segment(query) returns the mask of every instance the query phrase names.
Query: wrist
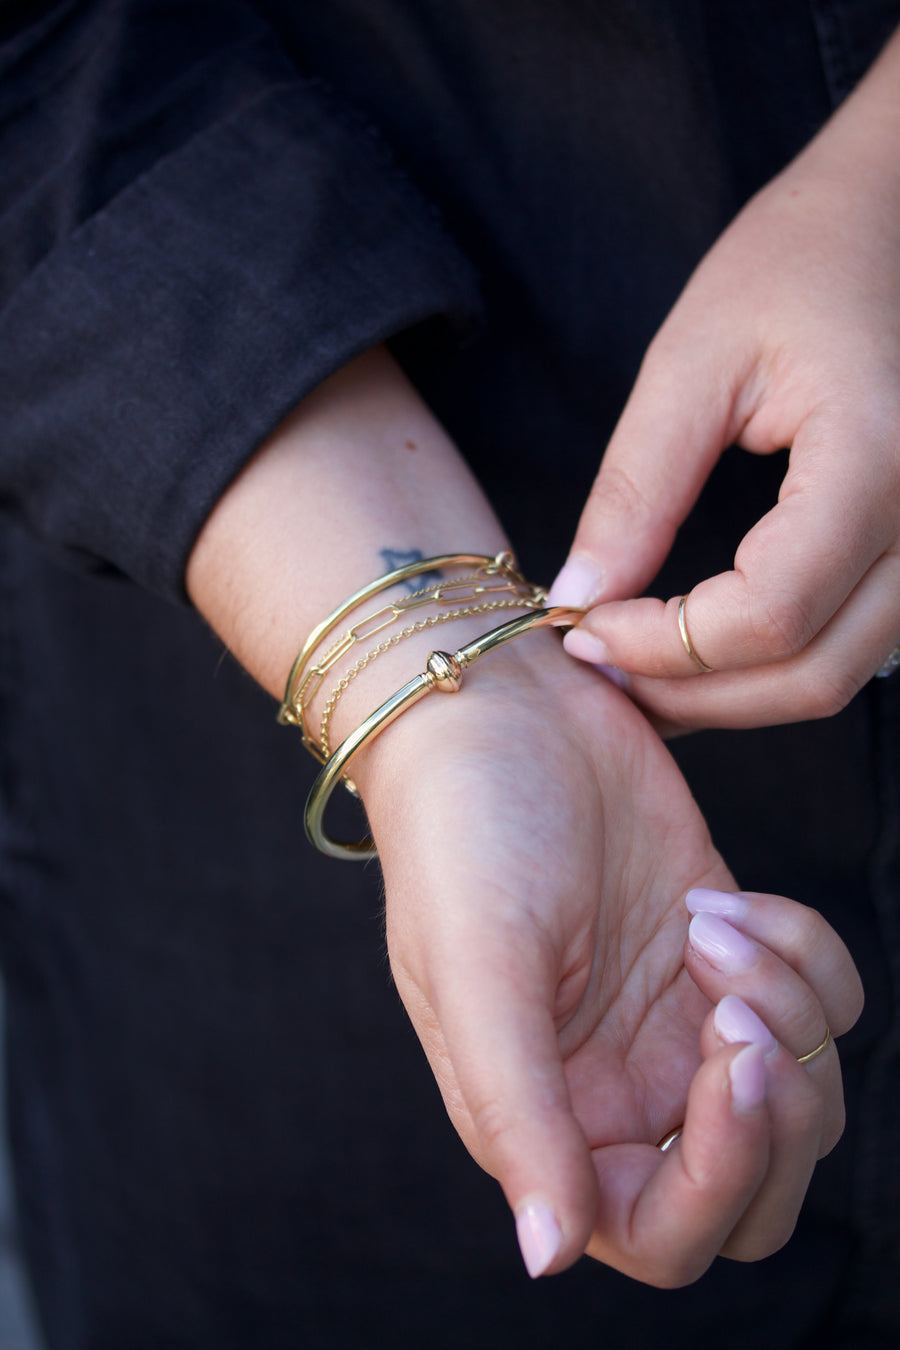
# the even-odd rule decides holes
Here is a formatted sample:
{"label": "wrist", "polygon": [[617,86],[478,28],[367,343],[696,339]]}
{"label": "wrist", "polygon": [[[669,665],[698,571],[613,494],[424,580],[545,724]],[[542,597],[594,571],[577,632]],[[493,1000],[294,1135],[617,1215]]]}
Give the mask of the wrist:
{"label": "wrist", "polygon": [[388,356],[378,350],[357,359],[310,394],[260,448],[211,513],[189,558],[186,582],[191,599],[242,664],[271,693],[280,699],[290,666],[306,634],[345,597],[392,567],[391,557],[431,556],[463,549],[493,555],[505,547],[504,535],[486,499],[442,428]]}
{"label": "wrist", "polygon": [[900,192],[900,33],[899,29],[869,71],[791,166],[807,173],[821,185],[830,183],[834,196],[834,209],[842,213],[854,205],[855,194],[863,193],[866,201],[880,201],[895,206]]}
{"label": "wrist", "polygon": [[[582,699],[593,729],[602,735],[604,717],[621,717],[624,696],[600,676],[573,661],[563,650],[560,631],[542,627],[485,656],[463,672],[460,690],[451,694],[434,691],[404,713],[363,748],[353,762],[352,775],[372,817],[396,812],[399,787],[411,772],[419,784],[423,774],[438,784],[446,764],[463,762],[468,756],[475,765],[489,745],[498,764],[513,746],[549,733],[564,739],[570,723],[562,708]],[[419,666],[407,669],[407,677],[423,671],[430,649],[421,648]]]}

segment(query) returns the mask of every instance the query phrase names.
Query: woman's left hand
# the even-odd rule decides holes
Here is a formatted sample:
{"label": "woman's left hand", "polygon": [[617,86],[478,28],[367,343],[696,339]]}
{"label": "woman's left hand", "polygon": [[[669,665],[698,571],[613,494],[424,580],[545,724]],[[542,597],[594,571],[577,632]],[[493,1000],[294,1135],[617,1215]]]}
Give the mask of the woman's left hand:
{"label": "woman's left hand", "polygon": [[[537,634],[479,664],[460,695],[429,697],[371,744],[356,772],[384,868],[388,940],[393,974],[457,1129],[473,1156],[501,1182],[516,1218],[526,1260],[533,1274],[561,1270],[585,1251],[638,1279],[665,1287],[697,1279],[719,1252],[752,1260],[778,1249],[791,1232],[817,1158],[834,1146],[844,1126],[840,1066],[832,1043],[806,1065],[797,1060],[853,1024],[862,1004],[859,979],[843,943],[816,912],[777,897],[727,895],[735,887],[681,775],[650,723],[607,681],[566,658],[546,634]],[[679,1144],[663,1155],[655,1145],[683,1123]],[[689,904],[699,912],[689,926],[684,894],[698,887]]]}

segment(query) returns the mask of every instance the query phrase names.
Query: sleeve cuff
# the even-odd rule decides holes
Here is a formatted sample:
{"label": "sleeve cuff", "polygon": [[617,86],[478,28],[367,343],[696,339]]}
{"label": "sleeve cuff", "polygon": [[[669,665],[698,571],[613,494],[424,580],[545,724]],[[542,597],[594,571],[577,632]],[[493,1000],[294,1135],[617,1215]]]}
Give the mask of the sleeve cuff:
{"label": "sleeve cuff", "polygon": [[130,185],[47,256],[15,293],[0,317],[0,362],[8,373],[0,388],[0,424],[5,428],[1,493],[40,535],[71,554],[114,567],[153,591],[182,601],[184,568],[193,541],[212,507],[250,455],[305,394],[356,354],[435,315],[464,326],[479,313],[478,285],[473,270],[446,234],[430,205],[396,167],[380,141],[341,111],[328,91],[313,84],[285,82],[267,90],[235,116],[206,129]]}

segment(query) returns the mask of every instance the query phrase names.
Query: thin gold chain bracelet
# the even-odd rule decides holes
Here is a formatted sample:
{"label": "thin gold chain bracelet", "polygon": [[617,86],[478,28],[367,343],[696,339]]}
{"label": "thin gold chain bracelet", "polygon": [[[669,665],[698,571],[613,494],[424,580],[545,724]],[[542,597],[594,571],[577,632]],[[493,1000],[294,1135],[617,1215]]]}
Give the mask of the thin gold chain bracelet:
{"label": "thin gold chain bracelet", "polygon": [[331,754],[330,739],[330,725],[338,703],[353,681],[381,655],[415,634],[461,618],[507,609],[536,609],[542,601],[542,597],[520,596],[487,602],[454,610],[441,612],[414,623],[385,639],[358,659],[345,673],[337,685],[331,692],[323,708],[320,725],[318,747],[311,741],[310,748],[317,750],[324,764]]}
{"label": "thin gold chain bracelet", "polygon": [[[324,758],[310,733],[306,715],[308,708],[317,695],[328,672],[356,643],[369,639],[411,610],[431,603],[453,604],[486,592],[512,591],[532,599],[542,599],[545,592],[528,584],[519,572],[512,553],[504,551],[494,556],[471,554],[446,554],[418,560],[388,573],[355,592],[312,631],[294,662],[288,677],[285,695],[278,714],[278,722],[299,727],[305,747],[320,761]],[[308,670],[310,662],[321,645],[343,619],[370,598],[424,573],[459,566],[477,566],[477,571],[468,576],[448,579],[389,604],[362,620],[340,639]],[[494,577],[501,578],[496,585],[490,583]]]}
{"label": "thin gold chain bracelet", "polygon": [[355,842],[344,843],[331,839],[324,830],[324,813],[334,789],[344,777],[353,759],[365,745],[389,726],[399,716],[431,692],[456,693],[461,688],[463,671],[483,656],[535,629],[549,625],[575,624],[585,611],[564,607],[540,608],[513,619],[465,645],[454,653],[432,652],[422,673],[416,676],[370,714],[358,728],[345,739],[329,758],[314,783],[307,801],[304,820],[307,837],[318,850],[335,858],[361,861],[377,856],[375,845],[370,838]]}

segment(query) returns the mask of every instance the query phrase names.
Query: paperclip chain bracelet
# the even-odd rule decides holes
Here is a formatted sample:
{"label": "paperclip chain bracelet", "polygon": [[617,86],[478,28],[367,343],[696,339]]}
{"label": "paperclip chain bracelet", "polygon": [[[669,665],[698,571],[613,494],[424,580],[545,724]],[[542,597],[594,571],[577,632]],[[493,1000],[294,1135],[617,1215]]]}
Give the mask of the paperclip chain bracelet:
{"label": "paperclip chain bracelet", "polygon": [[[312,631],[292,666],[278,717],[280,723],[299,727],[305,747],[322,762],[326,758],[310,734],[305,712],[320,689],[328,670],[356,643],[373,636],[412,609],[431,603],[455,603],[461,600],[460,589],[470,588],[473,595],[482,589],[519,590],[533,598],[540,589],[529,586],[518,571],[512,554],[505,551],[494,556],[470,554],[446,554],[418,560],[388,573],[355,592]],[[390,604],[357,624],[325,653],[311,668],[307,668],[321,645],[343,619],[369,599],[417,576],[449,567],[468,567],[479,569],[473,576],[451,579]],[[504,578],[501,587],[481,587],[478,583],[496,576]]]}
{"label": "paperclip chain bracelet", "polygon": [[378,855],[372,839],[343,843],[333,840],[324,831],[324,813],[331,795],[359,751],[404,712],[431,692],[456,693],[461,688],[463,671],[483,656],[537,628],[577,622],[584,610],[564,607],[553,607],[548,609],[540,609],[513,619],[465,645],[454,653],[432,652],[427,661],[425,671],[416,676],[370,714],[355,732],[350,734],[329,758],[310,791],[305,810],[305,830],[310,842],[321,852],[339,859],[363,861]]}
{"label": "paperclip chain bracelet", "polygon": [[347,670],[328,698],[323,708],[320,725],[318,748],[324,763],[331,754],[330,735],[330,724],[339,701],[352,682],[381,655],[404,640],[428,629],[463,618],[505,609],[537,609],[542,602],[543,591],[536,595],[513,596],[503,600],[486,601],[480,604],[441,612],[414,623],[387,638],[362,656]]}

